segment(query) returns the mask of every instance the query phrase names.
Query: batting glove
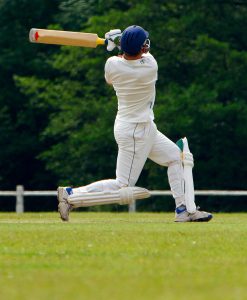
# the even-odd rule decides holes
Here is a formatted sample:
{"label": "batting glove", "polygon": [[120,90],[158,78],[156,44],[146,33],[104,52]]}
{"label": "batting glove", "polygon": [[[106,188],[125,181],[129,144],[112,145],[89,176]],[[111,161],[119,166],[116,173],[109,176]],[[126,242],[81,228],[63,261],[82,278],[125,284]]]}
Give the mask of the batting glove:
{"label": "batting glove", "polygon": [[108,41],[107,48],[108,51],[112,51],[114,48],[118,47],[120,50],[120,39],[122,34],[120,29],[115,29],[111,30],[105,34],[105,39]]}

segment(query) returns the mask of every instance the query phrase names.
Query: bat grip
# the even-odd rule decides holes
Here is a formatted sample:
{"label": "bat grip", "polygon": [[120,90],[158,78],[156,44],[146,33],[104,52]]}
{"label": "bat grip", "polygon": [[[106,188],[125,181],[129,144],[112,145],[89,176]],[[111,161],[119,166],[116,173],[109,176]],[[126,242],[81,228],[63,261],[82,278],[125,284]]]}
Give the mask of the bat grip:
{"label": "bat grip", "polygon": [[96,43],[98,45],[107,45],[107,40],[102,38],[97,38]]}

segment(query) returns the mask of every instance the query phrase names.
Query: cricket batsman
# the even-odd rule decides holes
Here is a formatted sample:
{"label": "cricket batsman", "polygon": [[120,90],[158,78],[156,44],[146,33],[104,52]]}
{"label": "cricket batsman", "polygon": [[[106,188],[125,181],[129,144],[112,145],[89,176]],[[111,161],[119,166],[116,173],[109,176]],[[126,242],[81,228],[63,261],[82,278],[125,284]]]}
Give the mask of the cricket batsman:
{"label": "cricket batsman", "polygon": [[129,204],[138,199],[150,197],[150,192],[146,189],[135,186],[145,163],[148,158],[160,165],[167,167],[169,184],[175,201],[175,222],[206,222],[212,220],[212,214],[197,209],[194,199],[194,189],[192,173],[193,161],[193,156],[190,152],[187,139],[183,138],[176,144],[158,130],[154,120],[153,108],[155,101],[155,86],[157,79],[158,66],[156,60],[150,53],[150,46],[149,33],[139,26],[133,25],[126,28],[122,34],[120,29],[111,30],[104,36],[108,41],[107,50],[110,51],[117,47],[121,48],[123,55],[110,57],[105,63],[105,78],[107,83],[113,86],[118,100],[118,109],[114,126],[114,136],[118,146],[118,153],[116,169],[116,178],[98,181],[78,188],[64,187],[58,187],[58,210],[63,221],[68,221],[70,211],[75,207],[81,207],[114,203],[123,204]]}

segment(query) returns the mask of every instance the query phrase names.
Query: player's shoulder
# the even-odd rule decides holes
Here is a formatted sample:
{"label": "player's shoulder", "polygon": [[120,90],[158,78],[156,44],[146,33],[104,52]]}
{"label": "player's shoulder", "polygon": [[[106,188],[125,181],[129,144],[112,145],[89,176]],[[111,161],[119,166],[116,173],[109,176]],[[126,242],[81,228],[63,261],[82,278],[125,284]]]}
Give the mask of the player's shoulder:
{"label": "player's shoulder", "polygon": [[142,55],[142,57],[148,61],[155,62],[156,62],[156,60],[153,55],[149,52]]}
{"label": "player's shoulder", "polygon": [[112,56],[108,58],[105,64],[105,71],[108,72],[113,72],[115,70],[119,70],[117,69],[121,68],[121,62],[119,62],[123,59],[119,56]]}
{"label": "player's shoulder", "polygon": [[156,69],[158,68],[158,65],[156,60],[152,54],[148,52],[148,53],[143,54],[142,57],[141,61],[140,62],[144,64],[146,64]]}
{"label": "player's shoulder", "polygon": [[122,57],[120,56],[113,56],[109,57],[106,61],[106,64],[109,64],[116,63],[121,60]]}

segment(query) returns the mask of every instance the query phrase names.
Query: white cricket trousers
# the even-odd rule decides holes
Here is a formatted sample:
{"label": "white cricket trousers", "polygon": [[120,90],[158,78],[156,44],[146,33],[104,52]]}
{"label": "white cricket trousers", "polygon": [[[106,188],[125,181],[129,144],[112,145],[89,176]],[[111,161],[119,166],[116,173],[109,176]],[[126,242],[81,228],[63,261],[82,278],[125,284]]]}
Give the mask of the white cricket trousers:
{"label": "white cricket trousers", "polygon": [[157,130],[156,124],[152,121],[141,123],[130,123],[122,121],[116,119],[114,127],[114,133],[115,139],[118,145],[118,153],[116,171],[116,179],[110,179],[98,181],[88,185],[73,189],[73,193],[77,194],[85,192],[96,192],[117,190],[126,186],[135,186],[136,183],[147,159],[148,158],[160,165],[168,167],[168,178],[172,193],[177,207],[184,203],[183,174],[183,169],[180,154],[180,150],[178,146]]}

